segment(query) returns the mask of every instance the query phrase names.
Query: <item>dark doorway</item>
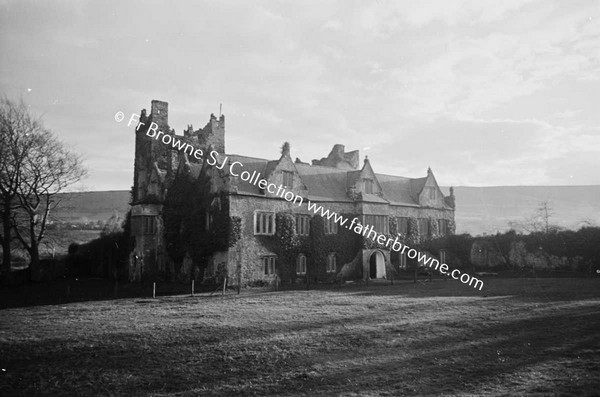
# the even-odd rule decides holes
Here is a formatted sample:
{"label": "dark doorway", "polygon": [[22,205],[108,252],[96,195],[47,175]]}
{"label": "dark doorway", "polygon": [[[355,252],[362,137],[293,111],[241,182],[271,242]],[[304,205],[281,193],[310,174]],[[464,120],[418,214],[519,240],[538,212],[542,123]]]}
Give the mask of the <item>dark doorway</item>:
{"label": "dark doorway", "polygon": [[370,278],[373,279],[377,277],[377,260],[376,255],[371,255],[370,260],[370,270],[369,275],[370,273]]}
{"label": "dark doorway", "polygon": [[385,279],[386,277],[385,262],[385,258],[383,254],[379,251],[374,251],[371,255],[369,259],[369,275],[370,279]]}

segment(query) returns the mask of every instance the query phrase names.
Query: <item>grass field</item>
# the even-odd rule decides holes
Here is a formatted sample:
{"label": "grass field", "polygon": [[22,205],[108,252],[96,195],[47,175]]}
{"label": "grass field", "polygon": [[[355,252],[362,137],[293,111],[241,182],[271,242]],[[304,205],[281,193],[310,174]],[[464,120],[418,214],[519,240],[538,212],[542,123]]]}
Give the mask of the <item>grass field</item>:
{"label": "grass field", "polygon": [[173,296],[154,299],[124,299],[0,310],[0,395],[146,395],[161,396],[226,395],[381,396],[420,395],[598,395],[600,388],[600,279],[562,279],[488,279],[481,293],[456,282],[437,280],[431,283],[357,286],[305,291],[268,292],[244,291],[239,296],[232,293],[221,296]]}

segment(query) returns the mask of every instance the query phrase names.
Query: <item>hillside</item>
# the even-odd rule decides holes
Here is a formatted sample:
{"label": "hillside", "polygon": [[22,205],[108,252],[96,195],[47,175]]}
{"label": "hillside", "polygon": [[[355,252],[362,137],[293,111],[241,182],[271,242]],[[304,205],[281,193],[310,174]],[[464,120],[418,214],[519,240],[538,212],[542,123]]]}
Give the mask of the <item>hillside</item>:
{"label": "hillside", "polygon": [[115,212],[122,216],[127,212],[129,205],[130,191],[93,191],[95,192],[65,193],[60,195],[61,203],[54,215],[56,219],[67,222],[74,222],[81,223],[85,222],[104,221],[108,220]]}
{"label": "hillside", "polygon": [[[456,215],[457,233],[469,233],[475,235],[507,230],[510,221],[523,221],[535,213],[541,202],[548,201],[552,211],[550,221],[554,224],[572,229],[576,229],[588,223],[600,226],[600,186],[513,186],[491,187],[455,187],[457,207]],[[101,191],[97,192],[69,193],[62,195],[63,202],[59,211],[55,214],[57,218],[71,222],[85,222],[109,219],[115,211],[122,216],[128,210],[129,191]],[[448,194],[448,188],[443,187],[444,194]]]}

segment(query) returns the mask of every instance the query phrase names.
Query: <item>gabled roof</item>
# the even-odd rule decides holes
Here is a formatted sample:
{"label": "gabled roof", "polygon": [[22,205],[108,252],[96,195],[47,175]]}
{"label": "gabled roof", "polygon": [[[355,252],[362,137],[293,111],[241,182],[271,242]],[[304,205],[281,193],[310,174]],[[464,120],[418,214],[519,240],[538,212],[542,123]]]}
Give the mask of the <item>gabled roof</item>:
{"label": "gabled roof", "polygon": [[351,202],[352,200],[348,197],[346,185],[347,171],[341,169],[316,165],[301,164],[297,162],[296,167],[301,178],[308,190],[308,199],[323,201],[334,201]]}
{"label": "gabled roof", "polygon": [[[295,163],[298,174],[309,192],[302,197],[315,201],[355,202],[348,194],[349,189],[362,174],[362,170],[349,171],[345,169],[318,165],[312,165],[304,163]],[[419,196],[425,185],[428,177],[418,178],[411,178],[381,174],[374,174],[377,179],[382,190],[382,196],[375,194],[362,194],[362,201],[378,203],[388,203],[393,205],[414,206],[419,206]],[[268,179],[275,169],[280,160],[270,160],[233,154],[219,154],[217,166],[221,167],[224,160],[231,164],[236,161],[244,165],[242,166],[236,165],[236,173],[246,171],[251,174],[256,173],[259,179]],[[231,179],[231,186],[233,191],[242,194],[265,196],[263,192],[254,184],[237,177]],[[229,174],[229,164],[222,169],[225,174]]]}
{"label": "gabled roof", "polygon": [[[392,204],[403,205],[418,205],[418,194],[420,190],[415,194],[413,189],[419,185],[419,183],[414,182],[418,180],[404,177],[381,174],[376,174],[384,193],[384,197]],[[424,182],[420,183],[422,189]]]}
{"label": "gabled roof", "polygon": [[264,178],[267,179],[270,177],[275,170],[280,161],[277,160],[272,160],[267,162],[264,172]]}
{"label": "gabled roof", "polygon": [[413,199],[417,202],[418,202],[418,200],[419,196],[423,189],[427,180],[427,177],[425,177],[421,178],[411,179],[410,184],[410,192]]}
{"label": "gabled roof", "polygon": [[346,184],[347,188],[348,188],[355,185],[356,183],[360,178],[362,172],[361,170],[357,170],[355,171],[348,171],[347,173]]}
{"label": "gabled roof", "polygon": [[[229,164],[231,164],[236,161],[243,164],[243,168],[236,164],[235,173],[241,174],[244,171],[248,171],[251,175],[255,172],[260,175],[258,179],[266,179],[270,161],[263,159],[239,155],[221,155],[219,165],[227,156]],[[236,186],[239,193],[244,193],[256,195],[263,195],[258,186],[247,181],[243,181],[240,177],[235,178],[231,178],[232,187]],[[227,165],[223,170],[229,175],[229,169]]]}

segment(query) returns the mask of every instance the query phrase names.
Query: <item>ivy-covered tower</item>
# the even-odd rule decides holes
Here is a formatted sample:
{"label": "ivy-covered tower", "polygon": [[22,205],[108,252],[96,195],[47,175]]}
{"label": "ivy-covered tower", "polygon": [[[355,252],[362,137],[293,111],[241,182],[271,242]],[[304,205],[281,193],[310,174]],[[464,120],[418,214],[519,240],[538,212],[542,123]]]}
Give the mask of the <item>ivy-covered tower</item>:
{"label": "ivy-covered tower", "polygon": [[225,149],[225,119],[223,115],[218,118],[211,114],[210,118],[206,126],[195,131],[190,124],[183,135],[176,135],[174,130],[170,128],[168,121],[168,102],[152,100],[149,115],[144,108],[139,115],[139,122],[134,131],[135,141],[134,178],[132,190],[131,217],[131,236],[134,247],[129,260],[129,272],[131,281],[161,277],[171,277],[175,271],[172,260],[167,254],[163,213],[166,196],[178,173],[193,173],[196,178],[202,165],[202,161],[179,150],[172,145],[173,140],[181,141],[207,153],[210,147],[222,153]]}
{"label": "ivy-covered tower", "polygon": [[139,281],[156,277],[165,270],[168,261],[165,255],[163,233],[162,210],[165,191],[168,187],[167,182],[172,179],[175,165],[177,159],[165,145],[147,135],[148,129],[155,123],[157,131],[173,135],[168,124],[168,103],[160,101],[152,100],[150,114],[143,109],[139,117],[139,123],[135,129],[135,144],[134,181],[132,189],[131,218],[131,238],[134,246],[129,259],[129,281]]}

